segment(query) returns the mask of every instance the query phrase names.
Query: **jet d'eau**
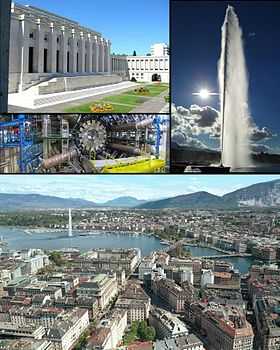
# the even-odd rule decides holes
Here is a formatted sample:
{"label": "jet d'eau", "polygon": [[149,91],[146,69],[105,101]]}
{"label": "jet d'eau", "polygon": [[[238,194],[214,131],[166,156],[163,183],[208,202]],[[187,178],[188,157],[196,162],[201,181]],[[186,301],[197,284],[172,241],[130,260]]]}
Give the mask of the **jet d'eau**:
{"label": "jet d'eau", "polygon": [[[173,47],[172,74],[173,83],[172,98],[173,105],[172,114],[173,121],[172,134],[172,170],[176,172],[206,172],[210,173],[239,172],[278,172],[280,167],[280,144],[278,116],[279,112],[275,107],[276,95],[275,88],[279,89],[280,71],[275,57],[280,58],[280,49],[270,43],[280,34],[280,27],[273,12],[280,13],[279,9],[270,2],[258,2],[257,6],[253,6],[247,2],[235,2],[234,7],[223,1],[218,3],[203,1],[199,3],[173,0],[171,9],[173,20],[171,31]],[[196,23],[192,18],[204,18],[204,12],[209,20]],[[264,17],[271,19],[270,25],[261,26]],[[264,74],[264,62],[270,62],[266,67]]]}

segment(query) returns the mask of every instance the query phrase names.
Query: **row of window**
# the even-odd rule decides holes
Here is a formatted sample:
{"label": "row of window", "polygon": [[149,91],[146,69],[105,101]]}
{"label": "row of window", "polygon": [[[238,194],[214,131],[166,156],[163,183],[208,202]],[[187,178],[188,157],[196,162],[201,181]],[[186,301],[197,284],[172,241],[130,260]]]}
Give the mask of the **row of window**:
{"label": "row of window", "polygon": [[[155,68],[147,69],[142,68],[140,69],[141,71],[148,70],[154,70],[159,71],[157,70],[164,71],[162,70],[168,71],[169,69],[168,68],[162,69]],[[140,70],[138,69],[132,68],[128,68],[128,70]]]}

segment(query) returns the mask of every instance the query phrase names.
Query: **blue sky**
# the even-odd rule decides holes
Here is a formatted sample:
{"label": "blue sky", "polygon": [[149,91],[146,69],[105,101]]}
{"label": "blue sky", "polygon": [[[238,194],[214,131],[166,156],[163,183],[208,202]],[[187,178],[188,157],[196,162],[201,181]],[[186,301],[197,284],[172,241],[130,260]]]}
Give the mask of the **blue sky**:
{"label": "blue sky", "polygon": [[273,180],[280,179],[280,175],[178,175],[103,175],[99,176],[89,175],[32,175],[3,175],[0,179],[0,193],[13,193],[22,194],[33,193],[45,195],[50,195],[67,198],[80,198],[101,203],[122,196],[133,196],[139,199],[145,199],[150,200],[190,193],[200,191],[206,191],[218,195],[222,195],[229,192],[255,183]]}
{"label": "blue sky", "polygon": [[138,1],[128,0],[83,0],[79,1],[75,0],[18,0],[17,3],[24,5],[32,5],[69,18],[78,22],[83,25],[96,30],[112,41],[112,52],[131,54],[134,49],[140,54],[146,54],[150,51],[150,47],[153,43],[160,42],[169,42],[169,9],[168,0],[142,0]]}

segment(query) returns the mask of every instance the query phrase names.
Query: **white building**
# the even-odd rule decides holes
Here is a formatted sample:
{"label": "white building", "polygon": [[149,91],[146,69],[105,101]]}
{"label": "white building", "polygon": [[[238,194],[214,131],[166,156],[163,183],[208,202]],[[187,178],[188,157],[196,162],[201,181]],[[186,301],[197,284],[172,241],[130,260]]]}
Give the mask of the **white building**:
{"label": "white building", "polygon": [[53,343],[55,350],[67,350],[72,349],[73,346],[77,341],[84,331],[88,328],[89,324],[89,317],[88,310],[80,309],[75,309],[70,313],[63,319],[55,323],[52,328],[48,330],[47,336],[49,340]]}
{"label": "white building", "polygon": [[141,56],[127,56],[129,75],[131,79],[135,78],[137,81],[144,82],[160,81],[165,83],[169,83],[170,79],[169,74],[169,50],[166,44],[154,44],[151,49],[151,55]]}
{"label": "white building", "polygon": [[167,44],[163,43],[157,43],[151,46],[151,55],[154,56],[165,56],[169,55],[169,48]]}
{"label": "white building", "polygon": [[188,334],[188,330],[184,323],[179,319],[175,316],[170,313],[165,311],[161,309],[154,309],[150,312],[149,321],[150,325],[154,327],[156,329],[157,337],[158,338],[163,339],[168,338],[172,338]]}
{"label": "white building", "polygon": [[214,284],[214,272],[212,270],[204,269],[202,270],[201,281],[201,286],[202,288],[206,286],[208,284]]}
{"label": "white building", "polygon": [[86,349],[91,350],[111,350],[116,349],[118,345],[121,342],[127,326],[127,312],[124,310],[114,309],[112,313],[110,314],[108,319],[102,320],[92,335],[92,337],[88,340],[88,344]]}
{"label": "white building", "polygon": [[138,269],[139,273],[138,272],[138,277],[140,280],[144,280],[144,275],[147,274],[151,274],[154,269],[156,269],[156,265],[155,260],[156,260],[156,256],[153,252],[150,256],[146,257],[143,258],[140,264]]}
{"label": "white building", "polygon": [[[102,34],[96,31],[82,26],[78,23],[66,18],[32,6],[25,6],[18,4],[12,3],[11,16],[10,59],[9,92],[20,92],[39,82],[45,81],[53,77],[66,76],[93,76],[89,83],[100,85],[111,82],[103,78],[111,74],[111,42],[103,37]],[[69,80],[70,87],[77,88],[81,87],[86,83],[86,79],[74,80],[76,81]],[[61,79],[60,84],[63,85],[63,79]],[[63,91],[63,86],[58,87]]]}
{"label": "white building", "polygon": [[77,297],[93,297],[97,299],[98,305],[103,310],[118,293],[118,285],[116,275],[115,273],[109,276],[104,274],[100,274],[96,275],[93,279],[87,282],[82,282],[77,289]]}

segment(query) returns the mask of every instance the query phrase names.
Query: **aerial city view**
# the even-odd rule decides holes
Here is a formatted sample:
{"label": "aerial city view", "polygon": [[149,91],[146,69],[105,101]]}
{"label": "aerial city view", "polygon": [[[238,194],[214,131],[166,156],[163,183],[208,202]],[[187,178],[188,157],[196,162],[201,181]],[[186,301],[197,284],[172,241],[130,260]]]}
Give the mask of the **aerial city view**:
{"label": "aerial city view", "polygon": [[165,175],[134,175],[85,176],[33,175],[31,184],[27,175],[8,175],[2,179],[0,200],[1,269],[1,288],[0,311],[1,345],[3,349],[17,349],[16,344],[22,349],[237,349],[279,349],[280,339],[280,271],[279,216],[280,176],[234,175],[197,176]]}

